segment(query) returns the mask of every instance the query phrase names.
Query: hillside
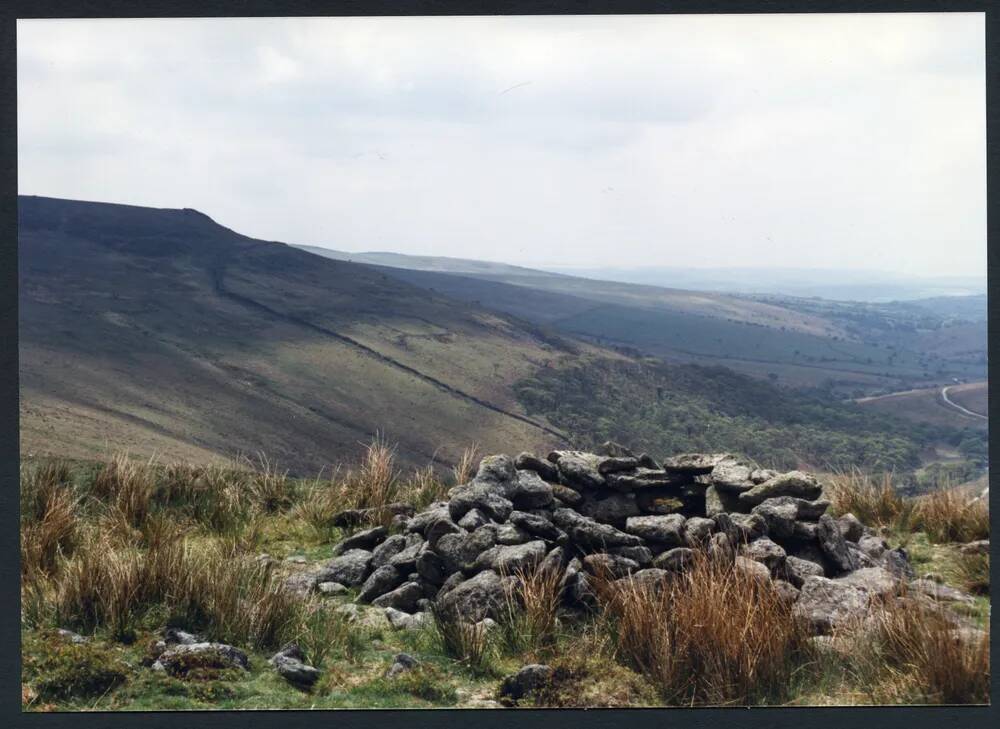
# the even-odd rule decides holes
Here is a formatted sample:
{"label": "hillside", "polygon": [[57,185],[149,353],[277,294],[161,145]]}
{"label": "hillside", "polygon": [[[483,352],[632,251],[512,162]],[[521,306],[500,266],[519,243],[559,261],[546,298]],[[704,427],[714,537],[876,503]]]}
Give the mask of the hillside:
{"label": "hillside", "polygon": [[649,452],[729,451],[744,454],[771,468],[805,468],[839,472],[855,469],[896,472],[901,478],[924,463],[937,460],[936,446],[949,450],[985,448],[985,430],[978,428],[955,428],[948,417],[939,421],[898,420],[896,413],[873,410],[859,404],[838,402],[823,391],[790,391],[734,372],[726,368],[691,365],[668,365],[652,360],[637,362],[593,362],[568,364],[565,368],[543,370],[515,385],[527,410],[577,435],[582,447],[591,447],[609,439],[625,440]]}
{"label": "hillside", "polygon": [[[771,296],[737,296],[599,281],[492,264],[389,254],[356,254],[382,266],[387,275],[455,299],[520,317],[605,346],[635,350],[672,361],[706,365],[721,364],[754,377],[774,379],[792,387],[832,386],[841,396],[861,396],[948,382],[953,378],[978,379],[986,376],[986,323],[978,314],[983,300],[947,304],[937,300],[882,304]],[[331,252],[316,248],[321,256]]]}
{"label": "hillside", "polygon": [[509,387],[557,355],[580,349],[501,315],[465,306],[390,279],[366,266],[323,259],[285,245],[251,239],[228,230],[195,210],[164,210],[29,197],[20,198],[20,367],[22,451],[84,458],[115,448],[202,460],[262,450],[283,465],[311,474],[332,461],[350,460],[377,429],[398,445],[404,461],[426,463],[436,454],[447,463],[469,444],[545,447],[561,440],[543,421],[526,418]]}
{"label": "hillside", "polygon": [[[733,450],[779,466],[917,468],[936,444],[953,449],[970,435],[962,416],[922,425],[887,417],[871,418],[857,405],[840,402],[832,387],[797,390],[717,366],[756,362],[768,374],[775,351],[816,345],[841,354],[864,345],[652,305],[630,306],[563,292],[476,276],[414,270],[320,257],[291,246],[243,237],[193,210],[165,210],[27,197],[20,200],[20,361],[22,454],[92,459],[123,448],[139,455],[207,462],[260,451],[294,473],[312,476],[332,462],[352,462],[377,431],[398,446],[400,460],[410,465],[453,462],[473,442],[483,450],[543,450],[561,443],[592,445],[608,438],[633,442],[655,453],[673,450]],[[712,368],[643,357],[643,349],[676,361],[678,351],[699,350]],[[501,277],[531,277],[497,263]],[[707,306],[735,306],[739,300],[720,296]],[[983,430],[971,429],[974,442],[984,442]]]}

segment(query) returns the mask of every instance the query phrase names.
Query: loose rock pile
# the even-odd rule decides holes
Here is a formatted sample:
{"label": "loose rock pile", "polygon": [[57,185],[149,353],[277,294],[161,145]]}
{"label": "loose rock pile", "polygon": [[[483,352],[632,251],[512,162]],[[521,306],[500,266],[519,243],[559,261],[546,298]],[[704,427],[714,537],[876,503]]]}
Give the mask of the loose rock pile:
{"label": "loose rock pile", "polygon": [[451,488],[448,500],[434,503],[418,514],[399,507],[391,529],[380,526],[359,531],[337,545],[334,558],[319,568],[290,577],[289,586],[300,591],[338,591],[330,583],[359,588],[357,601],[385,609],[393,625],[406,628],[422,625],[430,608],[470,623],[497,618],[521,570],[554,569],[563,574],[563,598],[567,607],[585,608],[594,601],[588,582],[594,574],[655,583],[688,566],[698,548],[733,559],[737,567],[771,581],[819,635],[863,612],[872,596],[885,594],[913,576],[905,551],[895,550],[850,514],[835,519],[826,513],[829,505],[815,476],[800,471],[778,473],[728,454],[684,454],[660,462],[609,441],[595,453],[556,450],[543,459],[524,452],[515,458],[500,454],[484,458],[473,481]]}

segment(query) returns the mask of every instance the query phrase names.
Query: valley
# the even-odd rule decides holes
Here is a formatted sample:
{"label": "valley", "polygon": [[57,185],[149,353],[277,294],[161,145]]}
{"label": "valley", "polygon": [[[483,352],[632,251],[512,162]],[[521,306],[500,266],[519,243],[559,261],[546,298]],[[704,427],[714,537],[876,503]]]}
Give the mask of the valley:
{"label": "valley", "polygon": [[723,365],[755,377],[766,377],[794,387],[825,387],[848,398],[950,382],[954,379],[984,379],[986,372],[985,296],[949,297],[890,303],[851,302],[772,295],[738,295],[675,289],[584,278],[486,262],[382,253],[351,254],[309,246],[310,251],[340,260],[349,259],[381,266],[386,275],[450,297],[543,324],[571,336],[613,348],[629,349],[675,362]]}
{"label": "valley", "polygon": [[[737,450],[769,466],[911,470],[942,460],[939,453],[984,451],[986,422],[959,409],[983,407],[976,385],[949,388],[957,408],[943,403],[941,388],[984,370],[985,325],[974,306],[945,301],[875,304],[709,293],[592,280],[489,262],[381,253],[347,254],[246,238],[194,210],[167,210],[23,196],[20,215],[21,449],[24,454],[88,459],[124,449],[135,455],[205,463],[261,453],[298,475],[313,476],[334,462],[350,462],[376,432],[395,444],[402,463],[447,468],[472,443],[486,450],[543,450],[561,445],[590,446],[615,438],[655,451]],[[934,340],[933,355],[919,347]],[[914,394],[884,396],[902,388]]]}

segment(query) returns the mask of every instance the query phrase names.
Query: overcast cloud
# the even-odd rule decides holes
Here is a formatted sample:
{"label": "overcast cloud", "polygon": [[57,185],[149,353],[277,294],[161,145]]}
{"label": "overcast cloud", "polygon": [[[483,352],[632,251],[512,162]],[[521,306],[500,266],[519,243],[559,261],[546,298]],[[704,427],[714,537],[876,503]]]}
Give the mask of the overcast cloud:
{"label": "overcast cloud", "polygon": [[528,265],[778,266],[882,269],[913,274],[985,274],[986,243],[984,22],[981,14],[883,15],[136,20],[21,21],[18,25],[19,188],[25,194],[199,209],[223,224],[254,237],[338,248],[484,258]]}

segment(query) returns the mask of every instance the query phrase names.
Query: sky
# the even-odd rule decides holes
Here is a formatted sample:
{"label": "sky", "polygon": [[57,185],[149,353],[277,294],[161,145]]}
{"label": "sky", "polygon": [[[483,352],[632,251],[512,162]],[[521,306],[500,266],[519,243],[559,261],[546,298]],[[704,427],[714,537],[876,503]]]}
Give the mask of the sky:
{"label": "sky", "polygon": [[587,267],[749,267],[879,269],[907,275],[983,275],[986,269],[985,34],[983,14],[953,14],[413,18],[38,20],[18,21],[19,193],[203,211],[218,222],[252,237],[352,251],[376,250],[485,259],[532,266]]}

